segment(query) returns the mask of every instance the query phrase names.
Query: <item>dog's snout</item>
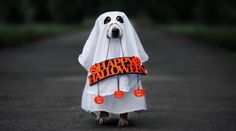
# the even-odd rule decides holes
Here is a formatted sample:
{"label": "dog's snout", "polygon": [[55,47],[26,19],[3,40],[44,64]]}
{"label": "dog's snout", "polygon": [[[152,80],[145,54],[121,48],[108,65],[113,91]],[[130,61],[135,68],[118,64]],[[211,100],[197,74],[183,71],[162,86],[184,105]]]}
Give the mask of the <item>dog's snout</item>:
{"label": "dog's snout", "polygon": [[112,37],[116,38],[120,36],[119,35],[120,32],[118,28],[113,28],[112,31]]}
{"label": "dog's snout", "polygon": [[119,30],[118,28],[114,28],[113,27],[112,32],[116,33],[120,31]]}
{"label": "dog's snout", "polygon": [[107,37],[110,38],[121,38],[123,33],[122,29],[118,24],[114,23],[110,25],[107,30]]}

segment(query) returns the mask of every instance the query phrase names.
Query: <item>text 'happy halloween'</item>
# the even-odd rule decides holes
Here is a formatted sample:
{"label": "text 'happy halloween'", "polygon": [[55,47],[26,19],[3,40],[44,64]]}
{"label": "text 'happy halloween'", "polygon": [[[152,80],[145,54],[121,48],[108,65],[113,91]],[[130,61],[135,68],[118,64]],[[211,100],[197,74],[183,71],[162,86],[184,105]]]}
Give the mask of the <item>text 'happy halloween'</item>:
{"label": "text 'happy halloween'", "polygon": [[142,64],[141,66],[141,61],[138,57],[132,56],[134,57],[124,57],[109,59],[95,64],[90,67],[90,71],[91,75],[88,76],[89,80],[89,84],[90,86],[96,83],[101,80],[102,80],[111,76],[117,75],[128,74],[137,74],[146,75],[147,73],[146,69]]}

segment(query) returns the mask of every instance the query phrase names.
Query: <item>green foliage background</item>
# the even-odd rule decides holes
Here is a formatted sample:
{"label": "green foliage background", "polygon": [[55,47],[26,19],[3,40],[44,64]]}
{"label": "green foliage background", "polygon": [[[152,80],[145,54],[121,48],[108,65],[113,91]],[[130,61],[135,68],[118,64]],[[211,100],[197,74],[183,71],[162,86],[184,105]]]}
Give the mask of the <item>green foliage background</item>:
{"label": "green foliage background", "polygon": [[177,34],[195,39],[203,42],[221,46],[236,50],[236,1],[234,0],[0,0],[0,47],[4,46],[19,45],[43,38],[73,31],[77,31],[84,27],[91,27],[97,16],[104,12],[117,10],[125,12],[129,18],[133,18],[135,22],[139,23],[139,21],[150,21],[144,25],[157,26],[157,30],[172,32]]}

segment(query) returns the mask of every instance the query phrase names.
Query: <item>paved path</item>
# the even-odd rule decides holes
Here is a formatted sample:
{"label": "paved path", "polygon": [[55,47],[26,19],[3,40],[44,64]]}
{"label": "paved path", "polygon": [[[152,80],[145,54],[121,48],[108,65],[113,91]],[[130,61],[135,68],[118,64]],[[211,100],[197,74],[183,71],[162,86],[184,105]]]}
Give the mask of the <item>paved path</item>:
{"label": "paved path", "polygon": [[[155,130],[166,131],[170,130],[187,131],[193,130],[226,131],[236,131],[236,125],[236,53],[228,52],[217,47],[212,47],[173,35],[160,32],[150,28],[143,28],[138,30],[143,44],[150,57],[148,64],[149,76],[145,77],[144,84],[149,111],[141,114],[135,113],[130,114],[131,126],[126,129],[135,130]],[[49,130],[99,130],[108,129],[121,130],[116,127],[117,119],[113,118],[108,126],[99,126],[91,115],[81,109],[80,104],[86,72],[77,62],[77,58],[90,31],[81,31],[79,33],[45,40],[20,47],[4,49],[0,49],[0,130],[40,130],[44,131]]]}

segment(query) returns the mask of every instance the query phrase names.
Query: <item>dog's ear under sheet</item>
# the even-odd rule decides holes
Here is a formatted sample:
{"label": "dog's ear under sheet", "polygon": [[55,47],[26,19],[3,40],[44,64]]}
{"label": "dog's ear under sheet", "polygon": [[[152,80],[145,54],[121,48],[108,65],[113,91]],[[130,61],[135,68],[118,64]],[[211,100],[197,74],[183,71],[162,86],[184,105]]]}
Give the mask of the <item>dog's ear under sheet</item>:
{"label": "dog's ear under sheet", "polygon": [[[132,50],[132,48],[136,47],[136,51],[138,52],[133,54],[139,56],[142,62],[146,62],[149,58],[149,57],[145,51],[137,34],[131,23],[127,17],[128,16],[125,16],[127,23],[126,22],[127,28],[125,30],[127,33],[128,34],[126,40],[127,45],[131,45],[132,46],[128,48]],[[131,43],[133,44],[128,44]]]}
{"label": "dog's ear under sheet", "polygon": [[93,59],[95,54],[96,47],[95,49],[94,44],[97,40],[98,41],[99,28],[98,25],[98,20],[96,20],[95,24],[86,42],[84,46],[81,54],[80,54],[78,59],[81,65],[82,65],[88,72],[90,67],[93,63]]}

